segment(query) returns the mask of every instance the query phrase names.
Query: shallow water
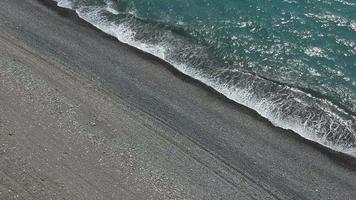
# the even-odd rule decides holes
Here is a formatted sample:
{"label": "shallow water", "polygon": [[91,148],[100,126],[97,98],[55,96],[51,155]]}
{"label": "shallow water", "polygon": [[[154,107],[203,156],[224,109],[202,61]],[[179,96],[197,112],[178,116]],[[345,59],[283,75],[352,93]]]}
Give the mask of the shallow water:
{"label": "shallow water", "polygon": [[356,155],[356,2],[349,0],[300,1],[284,0],[267,1],[199,0],[194,1],[184,0],[172,0],[168,1],[154,0],[61,0],[58,5],[76,10],[79,16],[105,32],[116,37],[121,41],[141,49],[165,60],[184,73],[212,87],[229,98],[253,109],[279,127],[290,129],[304,137],[341,152]]}

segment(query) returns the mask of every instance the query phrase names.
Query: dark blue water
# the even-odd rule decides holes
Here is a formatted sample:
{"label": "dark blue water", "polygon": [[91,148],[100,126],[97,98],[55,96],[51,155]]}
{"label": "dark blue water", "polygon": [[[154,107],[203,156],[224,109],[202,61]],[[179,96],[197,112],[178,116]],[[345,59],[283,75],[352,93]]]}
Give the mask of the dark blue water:
{"label": "dark blue water", "polygon": [[105,32],[116,37],[121,41],[155,55],[167,61],[184,73],[207,84],[234,101],[254,109],[277,126],[292,130],[302,136],[338,151],[356,155],[356,0],[326,0],[322,1],[292,0],[268,0],[263,1],[253,0],[172,0],[168,1],[156,0],[61,0],[58,5],[73,9],[83,18]]}

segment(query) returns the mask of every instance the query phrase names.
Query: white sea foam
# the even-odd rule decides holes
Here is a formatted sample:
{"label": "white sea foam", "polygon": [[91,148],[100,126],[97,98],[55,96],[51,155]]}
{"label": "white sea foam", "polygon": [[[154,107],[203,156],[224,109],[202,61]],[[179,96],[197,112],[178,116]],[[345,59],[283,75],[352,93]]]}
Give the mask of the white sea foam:
{"label": "white sea foam", "polygon": [[351,22],[350,20],[350,25],[349,26],[352,30],[356,32],[356,20],[352,20]]}
{"label": "white sea foam", "polygon": [[[186,64],[177,62],[166,58],[167,50],[169,47],[163,42],[156,44],[149,44],[135,39],[135,32],[130,28],[129,24],[122,23],[118,24],[109,21],[101,15],[103,8],[94,7],[77,9],[76,11],[79,16],[104,32],[115,37],[120,41],[142,50],[166,61],[169,63],[181,72],[211,87],[228,98],[238,103],[248,107],[256,111],[262,116],[268,119],[276,126],[293,131],[305,138],[309,140],[317,142],[322,145],[337,151],[356,156],[356,151],[355,147],[349,148],[330,141],[326,138],[328,134],[324,134],[322,137],[318,137],[314,129],[321,125],[320,122],[313,122],[313,126],[308,126],[307,123],[309,119],[303,120],[292,115],[285,116],[280,109],[283,105],[287,105],[288,101],[284,101],[269,99],[257,99],[253,92],[254,88],[241,88],[235,85],[231,85],[228,83],[221,83],[212,76],[194,69]],[[337,121],[336,123],[340,123],[349,129],[352,129],[352,121],[343,121],[340,116],[331,112],[325,108],[321,108],[330,116]],[[313,56],[322,56],[322,50],[318,48],[314,47],[305,52]],[[57,4],[60,6],[71,6],[66,0],[62,0]],[[304,93],[301,91],[294,88],[288,88],[295,93]],[[314,98],[309,94],[305,94],[304,94],[310,98]],[[356,134],[354,130],[349,130],[352,134]],[[307,117],[312,119],[312,113]],[[330,125],[330,128],[333,124],[333,121]]]}
{"label": "white sea foam", "polygon": [[70,0],[54,0],[56,1],[58,6],[65,8],[72,9],[73,8],[72,3]]}
{"label": "white sea foam", "polygon": [[306,49],[305,48],[305,52],[304,50],[305,54],[306,54],[311,57],[322,57],[327,58],[327,55],[323,49],[319,47],[310,47]]}
{"label": "white sea foam", "polygon": [[[181,72],[190,76],[210,86],[223,95],[232,100],[247,107],[251,108],[259,113],[263,117],[269,120],[276,126],[284,129],[291,130],[295,132],[305,138],[309,140],[317,142],[322,145],[332,149],[336,151],[343,152],[350,155],[356,156],[356,148],[346,149],[343,147],[336,145],[325,138],[327,134],[323,137],[317,137],[314,131],[313,127],[306,126],[302,120],[297,118],[281,116],[279,112],[270,112],[273,110],[278,110],[278,107],[281,105],[268,99],[256,99],[252,92],[253,88],[241,88],[233,86],[226,84],[217,83],[214,79],[208,77],[203,74],[196,71],[192,71],[191,68],[183,64],[175,63],[170,63],[173,65]],[[297,92],[303,92],[296,89],[293,90]]]}
{"label": "white sea foam", "polygon": [[328,12],[321,14],[308,13],[304,15],[306,16],[317,20],[320,22],[324,23],[323,24],[322,26],[328,26],[329,23],[333,23],[340,27],[346,27],[352,30],[352,31],[356,31],[356,21],[354,20],[348,20],[345,18],[341,16]]}
{"label": "white sea foam", "polygon": [[343,0],[336,0],[334,1],[339,2],[345,5],[356,7],[356,3],[350,2]]}
{"label": "white sea foam", "polygon": [[107,2],[107,5],[105,9],[109,12],[115,15],[118,15],[120,13],[113,7],[113,3],[111,2]]}
{"label": "white sea foam", "polygon": [[310,68],[308,69],[311,75],[312,74],[314,76],[321,76],[321,75],[316,69]]}
{"label": "white sea foam", "polygon": [[106,10],[111,13],[115,15],[118,15],[120,13],[114,9],[110,7],[106,7]]}
{"label": "white sea foam", "polygon": [[345,39],[337,36],[335,40],[336,40],[336,44],[337,43],[346,47],[347,47],[349,52],[355,55],[356,55],[356,43],[354,41]]}

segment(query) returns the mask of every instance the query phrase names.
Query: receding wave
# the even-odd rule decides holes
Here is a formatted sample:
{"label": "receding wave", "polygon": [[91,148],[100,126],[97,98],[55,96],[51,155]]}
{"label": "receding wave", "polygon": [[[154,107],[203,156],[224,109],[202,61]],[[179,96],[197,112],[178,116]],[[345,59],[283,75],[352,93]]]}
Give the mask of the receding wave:
{"label": "receding wave", "polygon": [[234,101],[255,110],[262,116],[268,119],[276,126],[293,131],[305,138],[337,151],[356,156],[356,119],[353,113],[348,112],[326,99],[316,97],[309,93],[291,86],[272,81],[254,74],[229,67],[212,56],[204,45],[193,41],[193,38],[185,37],[180,33],[179,29],[173,29],[169,26],[158,22],[142,20],[129,13],[122,13],[115,11],[110,7],[94,6],[73,6],[70,1],[57,0],[59,6],[73,9],[80,17],[106,33],[115,37],[120,41],[128,44],[160,58],[166,61],[183,73],[204,83]]}

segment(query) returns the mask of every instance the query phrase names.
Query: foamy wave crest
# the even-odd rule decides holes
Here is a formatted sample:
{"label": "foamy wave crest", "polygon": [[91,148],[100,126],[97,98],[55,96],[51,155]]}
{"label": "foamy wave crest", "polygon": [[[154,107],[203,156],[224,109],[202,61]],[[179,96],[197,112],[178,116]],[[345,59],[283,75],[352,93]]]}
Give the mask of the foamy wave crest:
{"label": "foamy wave crest", "polygon": [[56,1],[58,6],[65,8],[72,9],[73,7],[72,2],[68,0],[53,0]]}
{"label": "foamy wave crest", "polygon": [[[262,116],[268,119],[276,126],[286,129],[292,130],[303,137],[316,142],[331,149],[351,155],[356,156],[356,119],[353,115],[346,112],[327,100],[314,97],[304,91],[282,84],[274,82],[250,73],[240,71],[226,67],[216,67],[220,63],[214,61],[204,47],[194,44],[190,41],[187,41],[172,31],[155,24],[155,28],[152,28],[151,24],[148,25],[131,15],[127,17],[115,20],[110,20],[110,14],[113,15],[113,11],[107,11],[106,6],[102,7],[86,6],[76,7],[66,0],[60,0],[57,5],[75,10],[80,17],[106,33],[115,37],[120,41],[130,45],[165,60],[181,72],[211,87],[231,100],[255,110]],[[147,29],[154,33],[148,35]],[[159,32],[154,32],[158,29],[163,29]],[[119,13],[114,12],[115,16]]]}

